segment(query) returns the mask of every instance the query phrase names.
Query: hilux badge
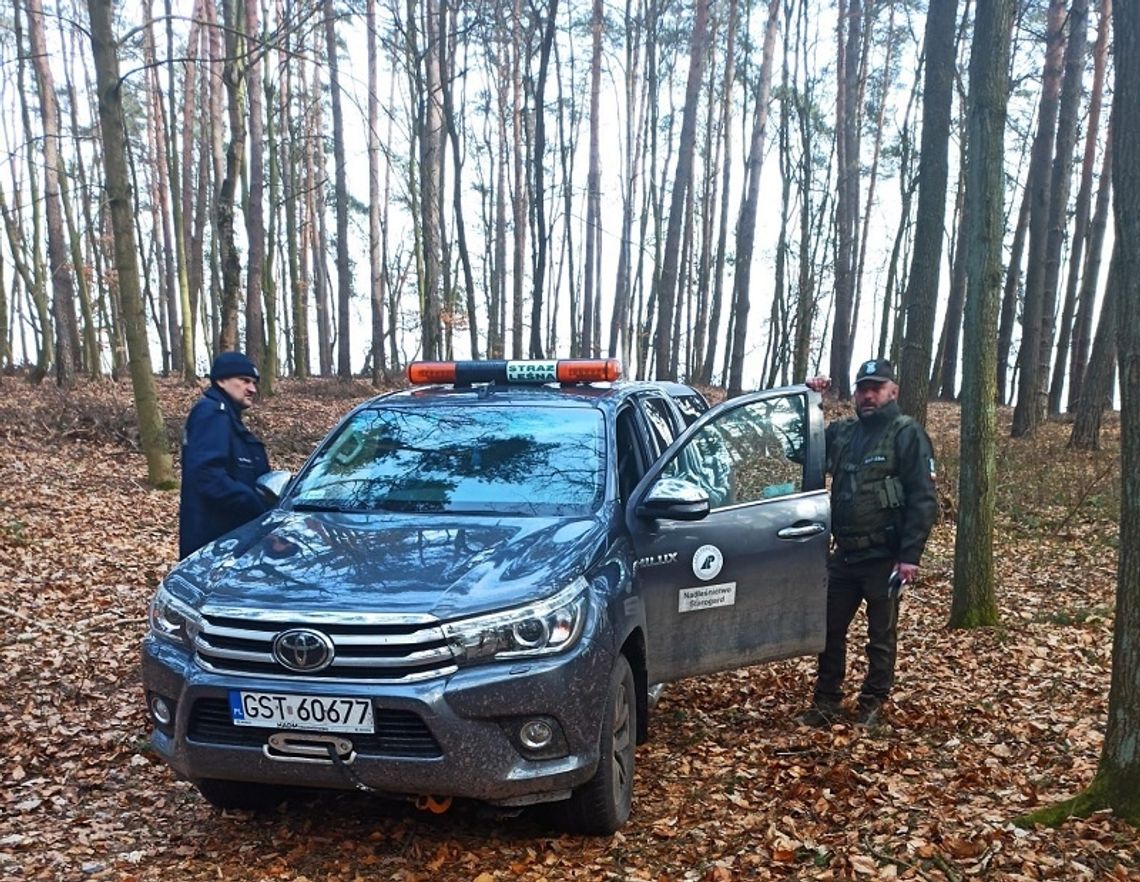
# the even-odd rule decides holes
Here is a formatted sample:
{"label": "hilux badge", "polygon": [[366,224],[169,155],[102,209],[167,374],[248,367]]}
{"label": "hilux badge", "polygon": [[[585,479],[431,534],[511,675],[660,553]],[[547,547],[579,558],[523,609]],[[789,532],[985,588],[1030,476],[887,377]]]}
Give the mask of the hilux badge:
{"label": "hilux badge", "polygon": [[661,566],[676,562],[678,556],[678,552],[665,553],[648,556],[637,559],[634,563],[634,571],[637,572],[646,568]]}

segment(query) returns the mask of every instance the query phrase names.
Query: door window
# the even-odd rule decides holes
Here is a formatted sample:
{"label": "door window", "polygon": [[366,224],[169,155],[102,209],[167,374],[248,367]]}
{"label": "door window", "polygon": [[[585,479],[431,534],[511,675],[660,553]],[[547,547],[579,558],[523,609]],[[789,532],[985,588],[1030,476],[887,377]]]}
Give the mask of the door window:
{"label": "door window", "polygon": [[642,408],[650,428],[652,437],[656,447],[656,456],[659,456],[671,444],[675,437],[675,430],[668,404],[664,399],[653,396],[648,396],[641,399]]}
{"label": "door window", "polygon": [[662,472],[663,477],[679,478],[698,485],[708,493],[712,509],[784,497],[804,491],[804,450],[807,434],[804,395],[796,395],[758,400],[726,411],[700,428]]}
{"label": "door window", "polygon": [[628,500],[633,489],[644,474],[647,464],[644,460],[635,411],[632,406],[626,406],[618,413],[616,423],[616,440],[618,487],[619,499],[624,503]]}

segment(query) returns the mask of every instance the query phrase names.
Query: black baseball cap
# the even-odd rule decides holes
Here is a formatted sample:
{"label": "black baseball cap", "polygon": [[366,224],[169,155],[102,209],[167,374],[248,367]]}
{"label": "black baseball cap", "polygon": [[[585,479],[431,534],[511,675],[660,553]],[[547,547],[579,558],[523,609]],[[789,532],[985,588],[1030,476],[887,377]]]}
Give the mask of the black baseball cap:
{"label": "black baseball cap", "polygon": [[855,375],[855,385],[865,382],[883,383],[888,382],[896,382],[895,371],[890,361],[885,359],[872,359],[861,364]]}

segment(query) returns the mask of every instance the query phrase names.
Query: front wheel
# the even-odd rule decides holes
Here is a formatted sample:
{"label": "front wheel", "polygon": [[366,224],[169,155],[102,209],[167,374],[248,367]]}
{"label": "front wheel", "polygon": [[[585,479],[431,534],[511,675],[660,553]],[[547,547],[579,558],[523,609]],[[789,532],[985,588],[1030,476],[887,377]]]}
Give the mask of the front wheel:
{"label": "front wheel", "polygon": [[600,734],[598,767],[593,777],[573,793],[568,806],[566,826],[574,832],[597,835],[609,835],[618,830],[627,820],[630,814],[635,766],[635,749],[637,726],[637,707],[634,676],[628,660],[620,654],[611,674],[606,713]]}

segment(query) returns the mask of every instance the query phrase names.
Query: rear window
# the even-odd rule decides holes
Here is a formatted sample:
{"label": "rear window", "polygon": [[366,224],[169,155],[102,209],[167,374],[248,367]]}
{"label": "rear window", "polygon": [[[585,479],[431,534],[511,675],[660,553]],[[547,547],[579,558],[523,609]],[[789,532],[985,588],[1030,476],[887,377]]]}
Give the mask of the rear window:
{"label": "rear window", "polygon": [[394,511],[571,516],[593,512],[604,496],[604,423],[599,410],[555,407],[480,404],[438,405],[427,407],[388,407],[359,411],[323,446],[310,466],[300,476],[288,502],[295,508],[347,511]]}
{"label": "rear window", "polygon": [[704,399],[696,395],[677,395],[672,397],[683,417],[686,426],[691,425],[708,409],[708,404]]}

